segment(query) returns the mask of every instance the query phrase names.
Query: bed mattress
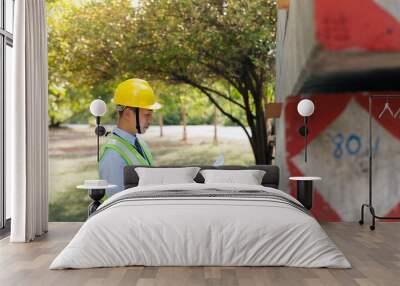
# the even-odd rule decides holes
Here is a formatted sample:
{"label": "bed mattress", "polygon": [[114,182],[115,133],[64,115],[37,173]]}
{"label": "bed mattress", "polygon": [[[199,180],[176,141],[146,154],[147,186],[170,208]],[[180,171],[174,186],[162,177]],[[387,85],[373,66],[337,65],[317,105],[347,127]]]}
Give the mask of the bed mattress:
{"label": "bed mattress", "polygon": [[279,190],[262,186],[231,184],[194,184],[183,184],[135,187],[116,194],[103,203],[99,208],[84,224],[72,240],[50,265],[50,269],[110,267],[137,265],[152,266],[277,266],[351,268],[350,264],[343,254],[330,239],[318,223],[296,199]]}

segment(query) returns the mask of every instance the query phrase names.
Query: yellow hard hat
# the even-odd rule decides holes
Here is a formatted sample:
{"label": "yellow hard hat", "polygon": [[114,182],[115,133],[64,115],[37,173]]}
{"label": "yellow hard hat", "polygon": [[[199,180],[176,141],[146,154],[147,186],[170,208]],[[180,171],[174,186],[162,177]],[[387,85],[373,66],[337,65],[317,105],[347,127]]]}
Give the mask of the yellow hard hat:
{"label": "yellow hard hat", "polygon": [[119,84],[115,91],[114,98],[114,104],[119,105],[131,107],[135,107],[154,110],[161,108],[161,104],[157,102],[157,99],[151,87],[147,81],[140,79],[134,78],[125,81]]}

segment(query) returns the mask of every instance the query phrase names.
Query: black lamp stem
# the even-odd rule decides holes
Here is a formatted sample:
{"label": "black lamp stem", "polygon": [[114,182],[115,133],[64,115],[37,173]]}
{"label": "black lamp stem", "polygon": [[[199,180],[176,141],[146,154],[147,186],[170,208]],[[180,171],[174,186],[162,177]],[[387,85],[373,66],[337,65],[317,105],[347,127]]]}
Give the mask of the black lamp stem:
{"label": "black lamp stem", "polygon": [[306,115],[304,118],[305,134],[305,162],[307,162],[307,148],[308,142],[307,143],[308,129],[307,122],[308,124],[308,118]]}
{"label": "black lamp stem", "polygon": [[[97,162],[99,165],[99,132],[96,132],[97,138]],[[96,116],[96,120],[97,130],[99,129],[100,121],[100,117],[98,116]]]}

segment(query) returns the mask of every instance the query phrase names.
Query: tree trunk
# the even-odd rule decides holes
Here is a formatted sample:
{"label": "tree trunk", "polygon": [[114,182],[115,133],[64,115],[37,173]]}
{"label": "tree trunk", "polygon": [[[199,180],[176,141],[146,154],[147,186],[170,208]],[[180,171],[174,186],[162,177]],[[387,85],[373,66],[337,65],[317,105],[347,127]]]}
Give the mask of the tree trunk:
{"label": "tree trunk", "polygon": [[217,109],[218,108],[214,107],[214,139],[213,141],[216,146],[218,143],[217,129],[218,117]]}
{"label": "tree trunk", "polygon": [[49,128],[59,128],[61,124],[61,122],[57,121],[52,117],[50,117],[49,124]]}
{"label": "tree trunk", "polygon": [[185,103],[182,103],[181,110],[182,119],[183,133],[182,140],[183,142],[187,142],[187,116],[186,107]]}
{"label": "tree trunk", "polygon": [[269,144],[268,143],[267,128],[265,119],[265,115],[263,101],[263,96],[260,88],[258,95],[254,95],[254,99],[256,115],[255,120],[255,126],[254,131],[252,130],[253,151],[254,153],[256,164],[266,164],[268,165],[272,163],[272,156]]}
{"label": "tree trunk", "polygon": [[163,113],[161,112],[159,112],[159,119],[158,117],[159,121],[160,133],[160,137],[163,137]]}
{"label": "tree trunk", "polygon": [[271,164],[272,161],[269,155],[269,149],[267,139],[257,134],[252,137],[253,145],[254,145],[253,150],[256,164],[259,165],[267,165]]}

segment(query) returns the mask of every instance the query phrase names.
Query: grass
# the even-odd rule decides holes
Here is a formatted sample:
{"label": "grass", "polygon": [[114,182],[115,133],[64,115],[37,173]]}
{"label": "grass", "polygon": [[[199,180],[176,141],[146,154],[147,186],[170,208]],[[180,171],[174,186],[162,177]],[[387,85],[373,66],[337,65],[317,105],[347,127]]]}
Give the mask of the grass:
{"label": "grass", "polygon": [[[49,201],[49,221],[84,221],[87,217],[87,207],[90,202],[86,191],[75,188],[86,179],[97,178],[96,149],[96,141],[92,128],[62,128],[50,130],[50,140],[49,144],[50,164]],[[224,154],[226,165],[245,165],[254,164],[254,160],[249,143],[246,138],[242,138],[233,140],[221,138],[217,144],[213,144],[212,139],[202,136],[189,137],[188,142],[182,142],[179,136],[167,136],[161,137],[154,135],[143,136],[153,152],[157,165],[211,165],[219,154]]]}

